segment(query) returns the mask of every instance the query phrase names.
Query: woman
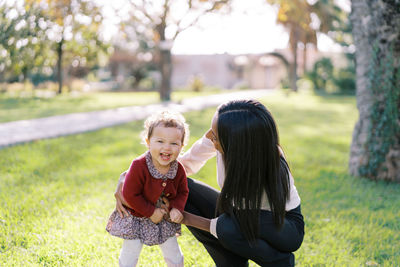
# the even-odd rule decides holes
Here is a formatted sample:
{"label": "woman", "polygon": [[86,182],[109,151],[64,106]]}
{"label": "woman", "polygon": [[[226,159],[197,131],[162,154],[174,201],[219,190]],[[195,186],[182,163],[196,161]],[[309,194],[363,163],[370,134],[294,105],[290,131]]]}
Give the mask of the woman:
{"label": "woman", "polygon": [[[221,192],[193,179],[188,178],[189,195],[185,209],[183,222],[193,234],[205,247],[217,266],[247,266],[249,258],[261,266],[294,266],[294,256],[292,252],[298,249],[302,242],[304,234],[304,223],[300,208],[300,200],[290,171],[279,145],[277,129],[274,121],[268,110],[260,102],[252,100],[241,100],[229,102],[219,107],[213,118],[211,128],[202,139],[198,141],[179,159],[189,175],[198,171],[211,156],[217,155],[217,177]],[[122,199],[118,189],[116,193],[117,207],[120,212],[124,211],[121,203]]]}

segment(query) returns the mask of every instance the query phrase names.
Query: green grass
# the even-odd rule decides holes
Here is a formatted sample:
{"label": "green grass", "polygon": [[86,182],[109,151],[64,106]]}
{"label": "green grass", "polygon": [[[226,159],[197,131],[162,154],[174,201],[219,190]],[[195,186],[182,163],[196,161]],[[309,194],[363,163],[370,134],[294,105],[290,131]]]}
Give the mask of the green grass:
{"label": "green grass", "polygon": [[[142,122],[133,122],[128,124],[87,133],[31,143],[7,148],[0,151],[0,266],[116,266],[121,244],[121,239],[112,237],[104,230],[108,217],[115,205],[113,194],[119,173],[126,169],[133,158],[144,152],[144,146],[140,145],[139,133],[142,129]],[[398,214],[400,203],[400,185],[355,178],[346,174],[351,135],[357,115],[354,97],[321,97],[303,94],[286,96],[278,94],[261,99],[273,113],[280,130],[281,142],[292,170],[296,186],[302,199],[302,209],[306,225],[306,233],[303,245],[296,253],[297,266],[400,266],[400,218]],[[184,253],[186,266],[213,266],[213,262],[205,250],[183,226],[183,234],[178,240]],[[215,109],[211,108],[203,111],[186,113],[191,129],[190,145],[206,131]],[[159,247],[144,247],[140,259],[141,266],[165,266]],[[211,159],[194,178],[200,179],[216,187],[215,159]]]}
{"label": "green grass", "polygon": [[[121,107],[135,105],[144,105],[159,102],[159,92],[95,92],[93,93],[65,94],[49,97],[41,97],[28,94],[24,97],[18,96],[13,96],[9,94],[0,94],[0,123],[4,122],[37,118],[79,112],[83,112]],[[202,92],[182,91],[175,91],[171,93],[171,101],[179,101],[186,98],[218,93],[218,90],[210,90]]]}

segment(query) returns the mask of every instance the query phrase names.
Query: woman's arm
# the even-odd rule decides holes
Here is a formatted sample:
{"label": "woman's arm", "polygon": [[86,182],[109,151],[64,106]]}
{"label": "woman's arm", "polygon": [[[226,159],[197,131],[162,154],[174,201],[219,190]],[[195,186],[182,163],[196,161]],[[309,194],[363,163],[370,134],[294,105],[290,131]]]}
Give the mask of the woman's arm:
{"label": "woman's arm", "polygon": [[124,215],[128,216],[129,214],[127,210],[125,209],[124,205],[130,208],[131,208],[128,203],[127,203],[123,197],[122,192],[123,185],[125,180],[125,178],[127,171],[125,171],[120,175],[115,193],[114,192],[114,196],[116,199],[116,208],[122,219],[124,216]]}
{"label": "woman's arm", "polygon": [[185,211],[183,213],[184,219],[180,222],[188,226],[191,226],[207,232],[210,232],[210,224],[211,220],[210,219],[195,215]]}
{"label": "woman's arm", "polygon": [[203,137],[195,142],[188,151],[183,154],[182,156],[178,157],[178,161],[184,166],[187,176],[189,176],[195,173],[205,164],[207,160],[216,155],[216,151],[212,141],[208,139],[204,134]]}

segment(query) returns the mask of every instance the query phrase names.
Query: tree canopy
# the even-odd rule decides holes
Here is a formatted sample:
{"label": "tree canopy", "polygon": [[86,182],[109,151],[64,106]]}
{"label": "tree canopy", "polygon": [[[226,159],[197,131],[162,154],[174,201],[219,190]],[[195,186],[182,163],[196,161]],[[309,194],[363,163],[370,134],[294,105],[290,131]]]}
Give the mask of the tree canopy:
{"label": "tree canopy", "polygon": [[344,43],[345,35],[341,33],[349,25],[344,11],[336,4],[334,0],[318,0],[311,4],[306,0],[267,0],[267,2],[274,5],[278,8],[277,19],[277,23],[282,25],[289,31],[289,45],[292,55],[290,76],[292,90],[296,91],[297,87],[296,83],[297,77],[298,62],[297,60],[299,43],[304,47],[303,49],[303,70],[306,70],[307,50],[307,45],[312,43],[316,49],[317,47],[317,33],[324,33],[331,37],[336,41]]}

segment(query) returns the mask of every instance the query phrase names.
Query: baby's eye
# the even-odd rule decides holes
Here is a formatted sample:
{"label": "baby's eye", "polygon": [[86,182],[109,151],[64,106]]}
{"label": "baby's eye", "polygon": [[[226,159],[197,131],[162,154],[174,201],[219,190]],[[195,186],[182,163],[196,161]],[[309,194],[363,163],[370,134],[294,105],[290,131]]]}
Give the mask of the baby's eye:
{"label": "baby's eye", "polygon": [[173,145],[179,145],[176,143],[170,143]]}
{"label": "baby's eye", "polygon": [[163,143],[163,141],[161,140],[156,141],[159,143]]}

